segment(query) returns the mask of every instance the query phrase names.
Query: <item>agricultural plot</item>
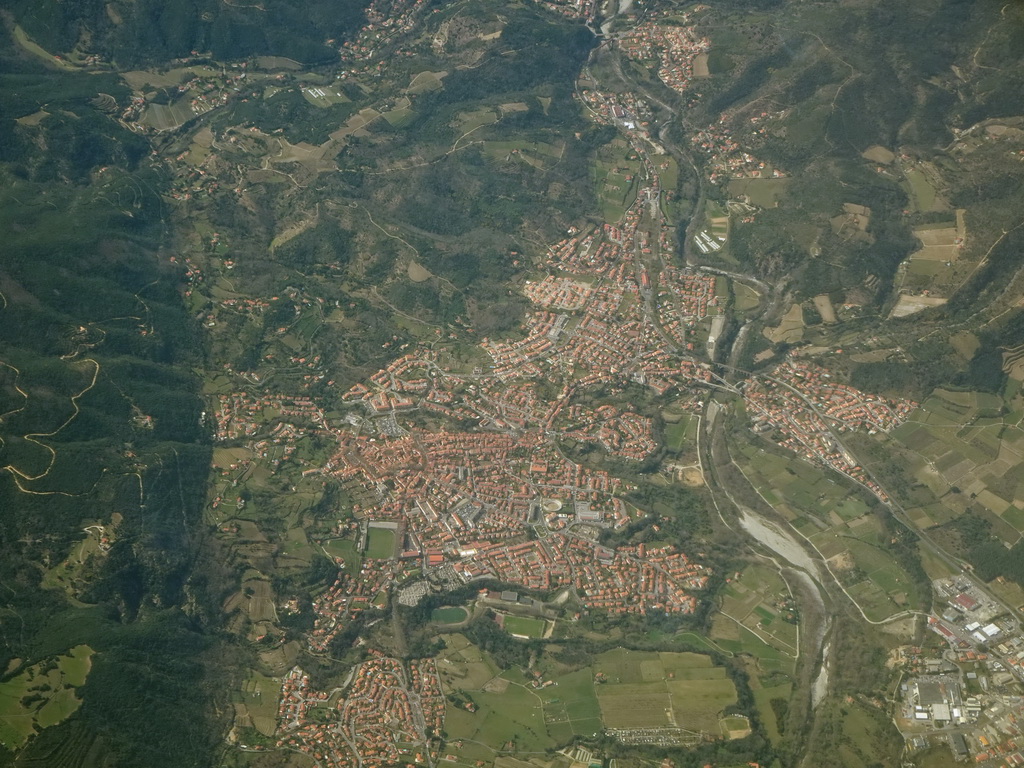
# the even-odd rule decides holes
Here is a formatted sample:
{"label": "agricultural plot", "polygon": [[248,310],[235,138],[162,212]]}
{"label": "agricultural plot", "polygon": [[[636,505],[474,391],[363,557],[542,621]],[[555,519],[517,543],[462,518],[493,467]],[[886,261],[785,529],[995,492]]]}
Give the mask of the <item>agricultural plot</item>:
{"label": "agricultural plot", "polygon": [[349,575],[358,575],[361,564],[361,557],[358,551],[357,542],[353,539],[332,539],[322,543],[323,548],[331,558],[341,558],[344,564],[344,568]]}
{"label": "agricultural plot", "polygon": [[627,210],[635,200],[639,184],[640,163],[634,152],[624,140],[616,139],[602,147],[598,152],[594,170],[594,183],[599,195],[600,204],[605,221],[614,224],[621,220]]}
{"label": "agricultural plot", "polygon": [[144,124],[158,131],[164,131],[176,129],[192,118],[210,109],[199,106],[194,107],[189,104],[187,99],[181,99],[169,105],[149,104],[146,108],[142,120]]}
{"label": "agricultural plot", "polygon": [[617,649],[599,656],[594,666],[597,697],[605,727],[616,729],[674,727],[720,735],[719,721],[725,708],[737,700],[736,690],[724,667],[714,667],[709,656],[693,653],[669,653],[643,652]]}
{"label": "agricultural plot", "polygon": [[791,678],[795,669],[795,660],[791,654],[785,654],[745,627],[722,613],[714,616],[708,641],[721,651],[743,656],[755,706],[769,739],[775,744],[781,743],[782,737],[772,700],[780,699],[788,704],[793,686]]}
{"label": "agricultural plot", "polygon": [[723,600],[720,610],[725,616],[742,625],[770,645],[788,656],[795,657],[797,653],[798,637],[795,608],[792,598],[787,586],[777,571],[769,566],[755,565],[747,568],[738,579],[732,580],[723,590]]}
{"label": "agricultural plot", "polygon": [[593,736],[602,730],[601,710],[596,696],[592,670],[588,667],[557,678],[554,685],[540,690],[538,694],[543,702],[545,724],[551,738],[558,744],[563,744],[569,741],[575,736]]}
{"label": "agricultural plot", "polygon": [[747,460],[743,471],[769,504],[786,517],[791,523],[818,551],[833,573],[871,619],[880,620],[918,606],[921,600],[915,583],[896,557],[886,549],[887,535],[865,501],[850,494],[849,488],[841,485],[820,469],[805,462],[767,453],[748,443],[741,451]]}
{"label": "agricultural plot", "polygon": [[500,162],[511,162],[516,161],[525,163],[539,170],[545,170],[553,166],[564,153],[564,145],[556,145],[544,142],[534,142],[533,141],[484,141],[483,146],[484,153],[491,158]]}
{"label": "agricultural plot", "polygon": [[483,126],[492,124],[499,121],[499,117],[493,108],[485,107],[477,110],[459,113],[456,117],[454,127],[466,133],[474,131]]}
{"label": "agricultural plot", "polygon": [[243,683],[241,691],[235,704],[236,724],[245,727],[252,727],[265,736],[271,736],[276,728],[278,704],[281,686],[280,682],[253,670],[249,678]]}
{"label": "agricultural plot", "polygon": [[607,728],[677,727],[718,737],[724,733],[720,724],[724,709],[737,700],[736,690],[724,667],[715,667],[709,655],[694,653],[657,653],[617,649],[598,656],[592,666],[554,675],[541,686],[516,668],[498,673],[492,661],[461,634],[445,635],[446,649],[438,658],[438,666],[445,692],[468,696],[478,710],[471,713],[461,706],[450,706],[447,713],[448,750],[460,763],[493,757],[495,750],[485,746],[512,743],[523,752],[567,744],[576,736],[592,737]]}
{"label": "agricultural plot", "polygon": [[[954,222],[933,224],[916,227],[914,233],[921,245],[910,257],[909,261],[902,268],[901,289],[917,293],[927,291],[929,295],[902,296],[905,305],[908,301],[916,301],[924,307],[943,301],[942,296],[947,296],[959,286],[975,268],[977,262],[971,258],[965,258],[963,249],[966,238],[966,228],[963,210],[957,210]],[[905,309],[896,316],[909,313]]]}
{"label": "agricultural plot", "polygon": [[447,648],[437,658],[437,667],[442,683],[447,691],[459,689],[468,690],[479,690],[489,681],[496,677],[500,671],[490,658],[461,634],[448,634],[443,636]]}
{"label": "agricultural plot", "polygon": [[742,312],[751,310],[757,308],[760,303],[760,295],[753,288],[738,282],[732,282],[733,298],[733,305],[736,310]]}
{"label": "agricultural plot", "polygon": [[764,336],[774,343],[788,342],[793,343],[799,341],[803,338],[804,325],[802,308],[799,303],[793,303],[785,315],[781,319],[778,326],[770,327],[764,327],[763,332]]}
{"label": "agricultural plot", "polygon": [[81,703],[74,690],[85,684],[91,665],[92,649],[82,644],[70,650],[67,654],[32,665],[8,681],[0,684],[0,744],[12,751],[19,749],[33,736],[41,730],[63,721],[78,709]]}
{"label": "agricultural plot", "polygon": [[[481,690],[471,690],[470,695],[478,710],[474,714],[450,704],[447,708],[445,726],[449,736],[448,751],[467,760],[476,760],[492,756],[497,750],[484,745],[501,745],[511,742],[517,750],[529,752],[540,751],[552,746],[545,726],[543,710],[536,694],[518,682],[502,679],[500,685],[489,685]],[[463,744],[452,744],[463,740]]]}
{"label": "agricultural plot", "polygon": [[892,433],[890,438],[920,458],[911,468],[915,477],[931,492],[909,511],[916,525],[926,528],[945,523],[965,511],[968,500],[979,506],[993,524],[993,532],[1013,544],[1024,530],[1024,430],[1019,425],[1024,407],[1024,399],[1017,392],[1007,392],[1005,398],[988,393],[947,391],[938,389],[914,412],[906,423]]}
{"label": "agricultural plot", "polygon": [[[74,599],[86,584],[83,574],[91,560],[95,557],[103,555],[112,538],[111,533],[122,516],[114,512],[110,528],[95,523],[84,527],[84,539],[73,548],[65,560],[46,571],[41,583],[44,588],[63,590]],[[103,539],[107,539],[106,545]]]}
{"label": "agricultural plot", "polygon": [[696,431],[700,420],[689,414],[683,415],[666,409],[663,415],[666,421],[665,430],[665,442],[668,449],[674,452],[682,451],[686,445],[695,445],[696,439]]}
{"label": "agricultural plot", "polygon": [[938,193],[928,174],[923,167],[911,167],[904,170],[905,180],[904,187],[908,192],[916,211],[923,212],[946,210],[947,206]]}
{"label": "agricultural plot", "polygon": [[594,692],[593,671],[588,668],[558,676],[545,687],[536,688],[536,682],[517,669],[499,671],[491,659],[460,634],[445,635],[447,648],[437,659],[444,692],[471,699],[476,708],[475,713],[457,705],[449,706],[446,715],[446,729],[449,735],[445,750],[459,761],[472,765],[475,761],[492,759],[505,743],[512,742],[520,751],[539,751],[570,742],[574,736],[593,736],[601,731],[600,709]]}
{"label": "agricultural plot", "polygon": [[426,70],[420,72],[413,76],[408,87],[407,86],[406,92],[413,95],[439,89],[443,87],[443,78],[449,73],[446,71],[440,71],[434,72]]}

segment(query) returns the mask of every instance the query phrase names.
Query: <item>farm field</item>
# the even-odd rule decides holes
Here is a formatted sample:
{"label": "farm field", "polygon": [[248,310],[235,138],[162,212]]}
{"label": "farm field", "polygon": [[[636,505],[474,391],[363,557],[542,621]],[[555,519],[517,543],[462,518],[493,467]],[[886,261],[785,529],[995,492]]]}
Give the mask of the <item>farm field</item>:
{"label": "farm field", "polygon": [[484,759],[492,752],[475,741],[493,745],[512,741],[520,751],[570,743],[577,736],[591,737],[606,728],[621,729],[656,727],[676,727],[717,738],[726,735],[722,724],[723,710],[737,700],[737,691],[725,667],[714,666],[711,656],[699,653],[646,652],[618,649],[597,656],[592,665],[562,673],[553,670],[544,673],[544,685],[514,668],[499,673],[492,660],[460,634],[445,635],[446,648],[437,664],[445,691],[470,698],[478,709],[472,713],[460,706],[449,706],[448,714],[449,749],[462,761]]}
{"label": "farm field", "polygon": [[904,174],[906,181],[905,186],[917,211],[924,212],[943,210],[947,208],[945,202],[939,195],[928,175],[921,167],[912,167],[904,169]]}
{"label": "farm field", "polygon": [[357,549],[357,542],[353,539],[345,538],[343,539],[333,539],[323,542],[322,546],[331,557],[343,559],[345,571],[351,575],[356,575],[359,571],[361,563],[361,557]]}
{"label": "farm field", "polygon": [[779,325],[772,327],[765,327],[762,331],[765,337],[774,343],[800,341],[803,337],[804,328],[803,313],[800,304],[794,303],[780,320]]}
{"label": "farm field", "polygon": [[446,729],[449,735],[447,750],[466,762],[493,757],[502,745],[511,742],[517,750],[530,752],[541,751],[552,745],[545,727],[543,710],[538,695],[524,685],[525,680],[519,670],[508,670],[500,675],[489,678],[480,688],[462,688],[471,698],[478,709],[473,713],[449,703],[446,714]]}
{"label": "farm field", "polygon": [[543,702],[545,724],[549,734],[554,741],[560,744],[568,742],[575,736],[592,736],[600,732],[602,727],[601,712],[595,690],[593,669],[587,667],[555,678],[555,685],[542,689],[538,693]]}
{"label": "farm field", "polygon": [[746,460],[743,472],[769,504],[789,520],[793,527],[815,547],[836,577],[869,618],[880,620],[918,606],[921,601],[914,581],[900,564],[896,555],[886,549],[887,535],[880,520],[872,512],[868,502],[818,468],[806,462],[764,451],[750,442],[740,449]]}
{"label": "farm field", "polygon": [[723,601],[720,610],[726,617],[742,625],[761,639],[787,656],[795,657],[797,653],[798,633],[794,603],[787,586],[776,569],[766,565],[752,565],[742,572],[739,578],[731,581],[722,591]]}
{"label": "farm field", "polygon": [[737,281],[732,283],[732,288],[734,295],[734,306],[737,311],[748,311],[757,307],[760,303],[760,296],[755,290],[744,284]]}
{"label": "farm field", "polygon": [[622,729],[652,727],[677,727],[720,736],[719,720],[723,709],[737,701],[736,690],[724,667],[714,667],[710,656],[694,653],[672,653],[644,652],[619,649],[601,654],[594,665],[597,697],[606,728]]}
{"label": "farm field", "polygon": [[[277,712],[281,686],[279,682],[254,670],[243,684],[240,696],[241,701],[236,704],[236,709],[244,707],[245,711],[253,728],[265,736],[272,736],[277,724]],[[243,723],[244,718],[235,718]]]}
{"label": "farm field", "polygon": [[917,526],[927,528],[946,523],[965,511],[969,500],[973,509],[991,523],[993,532],[1012,545],[1024,530],[1024,431],[1018,426],[1024,407],[1024,399],[1013,388],[1000,396],[982,392],[937,390],[888,438],[910,452],[915,459],[909,468],[914,477],[927,488],[908,512]]}
{"label": "farm field", "polygon": [[463,634],[448,634],[443,636],[447,648],[437,656],[438,673],[446,690],[462,689],[467,690],[478,690],[501,672],[488,655],[475,646]]}
{"label": "farm field", "polygon": [[599,150],[594,168],[594,184],[599,196],[600,205],[604,219],[609,223],[617,223],[634,201],[637,193],[640,164],[634,152],[624,140],[616,139]]}
{"label": "farm field", "polygon": [[751,204],[759,207],[768,208],[775,207],[783,194],[789,179],[759,178],[739,178],[730,180],[728,187],[730,197],[737,197],[746,196]]}

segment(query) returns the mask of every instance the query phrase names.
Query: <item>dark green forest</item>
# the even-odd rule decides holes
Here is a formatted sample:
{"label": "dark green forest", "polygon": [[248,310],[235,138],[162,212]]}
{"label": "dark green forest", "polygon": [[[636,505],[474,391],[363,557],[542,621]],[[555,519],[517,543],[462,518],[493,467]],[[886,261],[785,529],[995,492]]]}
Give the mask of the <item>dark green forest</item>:
{"label": "dark green forest", "polygon": [[[96,651],[80,709],[69,719],[40,733],[17,757],[17,766],[206,766],[222,736],[211,708],[224,684],[216,660],[222,649],[208,580],[195,564],[204,544],[197,531],[210,455],[193,366],[202,361],[202,343],[180,300],[180,270],[167,259],[173,248],[160,195],[164,179],[138,166],[149,146],[90,105],[98,89],[118,92],[113,77],[54,73],[8,55],[0,56],[0,147],[0,228],[5,234],[0,281],[0,463],[0,668],[7,680],[26,666],[86,642]],[[89,581],[72,602],[58,589],[43,589],[41,563],[59,564],[83,538],[82,525],[97,520],[109,525],[114,514],[121,518],[110,553],[94,561]],[[45,105],[60,115],[34,127],[13,122]],[[0,747],[0,765],[15,764],[15,756]],[[148,426],[138,423],[138,413],[152,418]],[[2,49],[14,53],[6,34]]]}

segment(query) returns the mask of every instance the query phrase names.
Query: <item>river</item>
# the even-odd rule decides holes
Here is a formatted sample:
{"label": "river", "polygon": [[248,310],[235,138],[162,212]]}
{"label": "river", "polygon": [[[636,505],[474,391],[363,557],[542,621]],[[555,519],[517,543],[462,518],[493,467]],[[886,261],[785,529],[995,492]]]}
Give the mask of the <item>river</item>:
{"label": "river", "polygon": [[[805,598],[814,602],[813,606],[805,605],[803,609],[807,617],[813,612],[823,618],[812,627],[810,621],[801,624],[802,632],[812,633],[801,639],[808,644],[800,652],[817,654],[832,624],[819,591],[821,572],[819,566],[793,536],[742,505],[737,505],[740,513],[739,522],[742,528],[755,539],[797,569],[793,574],[809,587],[803,591]],[[822,650],[821,665],[811,687],[811,709],[816,708],[827,694],[829,685],[829,672],[828,667],[830,644],[826,644]]]}

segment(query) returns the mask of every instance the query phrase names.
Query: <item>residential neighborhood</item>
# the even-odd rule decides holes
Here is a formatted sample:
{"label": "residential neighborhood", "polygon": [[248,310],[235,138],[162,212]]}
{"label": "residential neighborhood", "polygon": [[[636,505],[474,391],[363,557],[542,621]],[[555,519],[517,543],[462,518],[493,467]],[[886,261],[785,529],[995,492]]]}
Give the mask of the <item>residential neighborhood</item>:
{"label": "residential neighborhood", "polygon": [[331,692],[313,690],[308,674],[296,666],[282,681],[279,709],[279,747],[303,753],[314,759],[318,765],[334,768],[382,768],[402,762],[433,765],[437,757],[435,741],[443,730],[445,702],[433,659],[402,661],[375,652],[353,670],[346,685]]}

